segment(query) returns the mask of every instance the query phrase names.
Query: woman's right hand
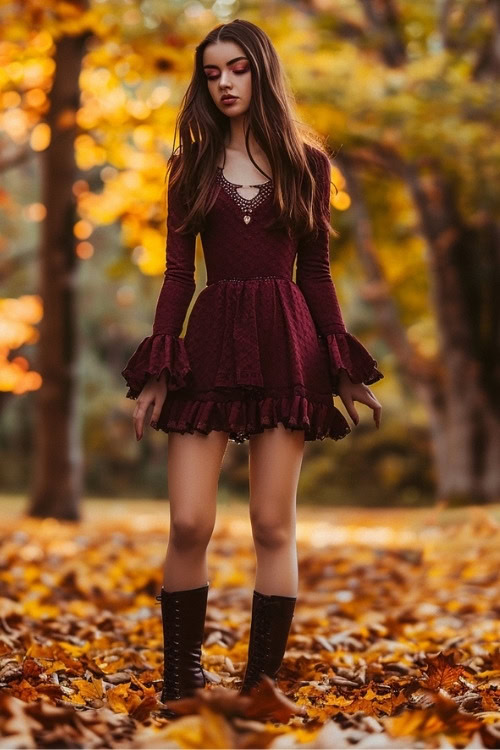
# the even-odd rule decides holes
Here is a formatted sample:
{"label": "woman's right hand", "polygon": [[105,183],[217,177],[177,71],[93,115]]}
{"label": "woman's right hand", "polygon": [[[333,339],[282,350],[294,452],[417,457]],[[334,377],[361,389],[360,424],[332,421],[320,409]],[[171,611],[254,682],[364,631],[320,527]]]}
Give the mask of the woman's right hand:
{"label": "woman's right hand", "polygon": [[166,378],[167,374],[164,370],[158,381],[155,376],[150,375],[136,401],[136,405],[133,414],[134,427],[136,435],[136,439],[139,440],[143,437],[145,415],[152,404],[153,406],[150,423],[153,428],[158,420],[167,395],[167,383]]}

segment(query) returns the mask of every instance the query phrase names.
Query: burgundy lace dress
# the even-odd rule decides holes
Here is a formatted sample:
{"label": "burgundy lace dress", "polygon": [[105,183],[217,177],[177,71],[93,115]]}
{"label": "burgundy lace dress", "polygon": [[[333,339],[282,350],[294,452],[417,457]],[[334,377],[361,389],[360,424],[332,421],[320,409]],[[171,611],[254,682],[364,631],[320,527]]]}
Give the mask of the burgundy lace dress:
{"label": "burgundy lace dress", "polygon": [[[376,361],[359,341],[346,330],[330,272],[328,231],[323,227],[317,237],[299,241],[289,238],[285,230],[263,226],[273,217],[273,181],[259,183],[259,193],[252,199],[244,199],[218,166],[215,185],[217,198],[208,215],[201,237],[208,281],[197,297],[191,311],[184,338],[180,337],[186,313],[195,291],[195,234],[180,234],[173,229],[180,224],[183,209],[173,189],[168,188],[167,241],[167,265],[157,305],[151,336],[144,338],[122,372],[129,389],[126,396],[136,400],[149,375],[167,378],[167,394],[157,426],[159,430],[208,434],[211,430],[228,431],[231,442],[242,443],[250,436],[281,423],[287,428],[305,430],[305,440],[341,439],[351,431],[348,422],[334,404],[339,370],[345,367],[353,383],[371,384],[383,378]],[[328,156],[308,145],[316,162],[315,176],[320,183],[315,215],[330,220],[330,164]],[[294,260],[297,259],[296,284],[292,279]]]}

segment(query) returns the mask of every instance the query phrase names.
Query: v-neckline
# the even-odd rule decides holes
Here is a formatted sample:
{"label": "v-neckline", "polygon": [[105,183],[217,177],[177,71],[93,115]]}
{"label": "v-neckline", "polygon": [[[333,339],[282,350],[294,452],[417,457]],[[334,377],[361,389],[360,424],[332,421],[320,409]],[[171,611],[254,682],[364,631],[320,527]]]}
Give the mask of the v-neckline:
{"label": "v-neckline", "polygon": [[[262,202],[266,200],[273,191],[272,179],[256,185],[246,186],[236,184],[227,180],[221,168],[217,166],[218,174],[218,181],[222,190],[227,194],[230,199],[239,205],[244,212],[257,208]],[[245,198],[238,192],[237,187],[255,187],[259,188],[258,192],[251,198]]]}

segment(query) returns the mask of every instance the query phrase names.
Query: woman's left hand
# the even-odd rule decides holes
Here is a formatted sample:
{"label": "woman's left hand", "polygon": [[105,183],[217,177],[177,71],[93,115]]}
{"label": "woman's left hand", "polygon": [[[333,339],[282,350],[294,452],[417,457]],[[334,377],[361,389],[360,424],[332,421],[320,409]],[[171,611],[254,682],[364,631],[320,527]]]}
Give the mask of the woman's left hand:
{"label": "woman's left hand", "polygon": [[362,383],[356,384],[352,383],[346,369],[341,369],[338,376],[338,393],[346,409],[354,424],[358,426],[359,420],[359,416],[354,405],[354,400],[363,403],[373,410],[373,416],[377,429],[380,425],[382,407],[380,403],[368,386]]}

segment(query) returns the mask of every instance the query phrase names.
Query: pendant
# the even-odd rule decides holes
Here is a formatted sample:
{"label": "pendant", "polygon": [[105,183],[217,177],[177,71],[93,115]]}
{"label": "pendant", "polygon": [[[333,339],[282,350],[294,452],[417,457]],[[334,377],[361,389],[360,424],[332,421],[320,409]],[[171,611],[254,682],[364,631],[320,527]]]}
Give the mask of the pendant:
{"label": "pendant", "polygon": [[244,215],[243,219],[247,225],[250,221],[251,219],[251,216],[249,215]]}

